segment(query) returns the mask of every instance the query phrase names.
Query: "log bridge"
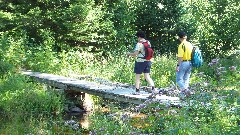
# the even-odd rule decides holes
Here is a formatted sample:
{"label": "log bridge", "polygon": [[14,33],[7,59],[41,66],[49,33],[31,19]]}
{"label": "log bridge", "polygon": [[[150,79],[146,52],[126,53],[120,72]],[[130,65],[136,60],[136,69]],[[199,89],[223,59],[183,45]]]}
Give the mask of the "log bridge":
{"label": "log bridge", "polygon": [[[132,94],[136,91],[135,90],[134,88],[125,87],[122,85],[108,85],[90,81],[72,78],[56,75],[45,73],[36,72],[28,71],[22,71],[22,75],[23,74],[32,78],[37,81],[57,88],[62,89],[67,92],[68,91],[73,91],[86,93],[88,94],[103,97],[101,98],[113,99],[117,101],[130,103],[135,104],[141,104],[145,102],[151,94],[151,93],[143,91],[141,91],[139,95]],[[164,104],[175,105],[180,105],[180,101],[179,97],[172,97],[164,95],[156,95],[156,96],[153,100],[157,101]]]}

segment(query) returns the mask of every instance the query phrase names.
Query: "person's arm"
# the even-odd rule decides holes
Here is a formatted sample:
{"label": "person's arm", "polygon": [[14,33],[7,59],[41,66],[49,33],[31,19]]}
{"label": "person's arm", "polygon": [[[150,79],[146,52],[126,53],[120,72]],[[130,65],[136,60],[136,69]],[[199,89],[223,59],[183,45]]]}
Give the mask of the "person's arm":
{"label": "person's arm", "polygon": [[143,45],[138,43],[137,43],[135,47],[134,52],[130,53],[132,52],[128,52],[127,55],[128,56],[136,57],[139,53],[140,51],[140,45]]}
{"label": "person's arm", "polygon": [[176,71],[178,72],[179,71],[179,67],[182,61],[184,50],[182,49],[182,45],[183,44],[179,45],[178,50],[178,61],[176,67]]}
{"label": "person's arm", "polygon": [[177,73],[179,71],[179,67],[182,61],[182,57],[178,57],[178,62],[176,68]]}
{"label": "person's arm", "polygon": [[179,66],[180,65],[182,61],[182,57],[178,57],[178,61],[177,65]]}
{"label": "person's arm", "polygon": [[132,53],[128,52],[127,55],[128,56],[136,57],[139,53],[139,51],[136,51]]}

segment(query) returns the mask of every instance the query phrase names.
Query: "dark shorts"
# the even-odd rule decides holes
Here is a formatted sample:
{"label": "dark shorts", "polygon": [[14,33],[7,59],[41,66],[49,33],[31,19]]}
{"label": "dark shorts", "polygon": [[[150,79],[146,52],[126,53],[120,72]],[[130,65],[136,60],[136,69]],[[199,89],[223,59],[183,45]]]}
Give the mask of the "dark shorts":
{"label": "dark shorts", "polygon": [[151,61],[146,61],[144,62],[135,62],[134,73],[139,74],[146,73],[150,73],[151,63],[152,65]]}

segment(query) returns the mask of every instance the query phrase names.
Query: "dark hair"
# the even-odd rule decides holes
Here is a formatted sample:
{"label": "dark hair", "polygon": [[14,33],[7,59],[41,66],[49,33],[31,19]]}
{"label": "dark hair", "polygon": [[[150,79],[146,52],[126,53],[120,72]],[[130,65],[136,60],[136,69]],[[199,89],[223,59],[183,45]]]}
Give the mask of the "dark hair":
{"label": "dark hair", "polygon": [[185,32],[182,31],[178,33],[178,36],[181,38],[185,37],[186,36],[187,36]]}
{"label": "dark hair", "polygon": [[138,37],[145,38],[145,34],[143,30],[142,32],[141,30],[137,32],[136,35]]}

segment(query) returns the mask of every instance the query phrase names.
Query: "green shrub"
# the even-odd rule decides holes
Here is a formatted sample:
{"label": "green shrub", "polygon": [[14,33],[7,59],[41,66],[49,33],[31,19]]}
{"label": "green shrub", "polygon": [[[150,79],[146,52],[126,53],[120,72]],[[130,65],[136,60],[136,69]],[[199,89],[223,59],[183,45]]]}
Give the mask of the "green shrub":
{"label": "green shrub", "polygon": [[8,75],[9,75],[14,72],[14,66],[12,64],[2,61],[0,61],[0,77],[3,78],[7,76]]}
{"label": "green shrub", "polygon": [[30,82],[27,82],[26,78],[24,76],[14,75],[16,76],[11,76],[5,80],[1,82],[0,89],[0,100],[1,100],[0,104],[0,108],[2,108],[2,111],[6,114],[8,118],[13,118],[17,117],[25,119],[32,115],[36,116],[43,115],[58,114],[62,112],[64,97],[63,99],[63,95],[57,93],[51,90],[44,89],[42,86],[34,84]]}

